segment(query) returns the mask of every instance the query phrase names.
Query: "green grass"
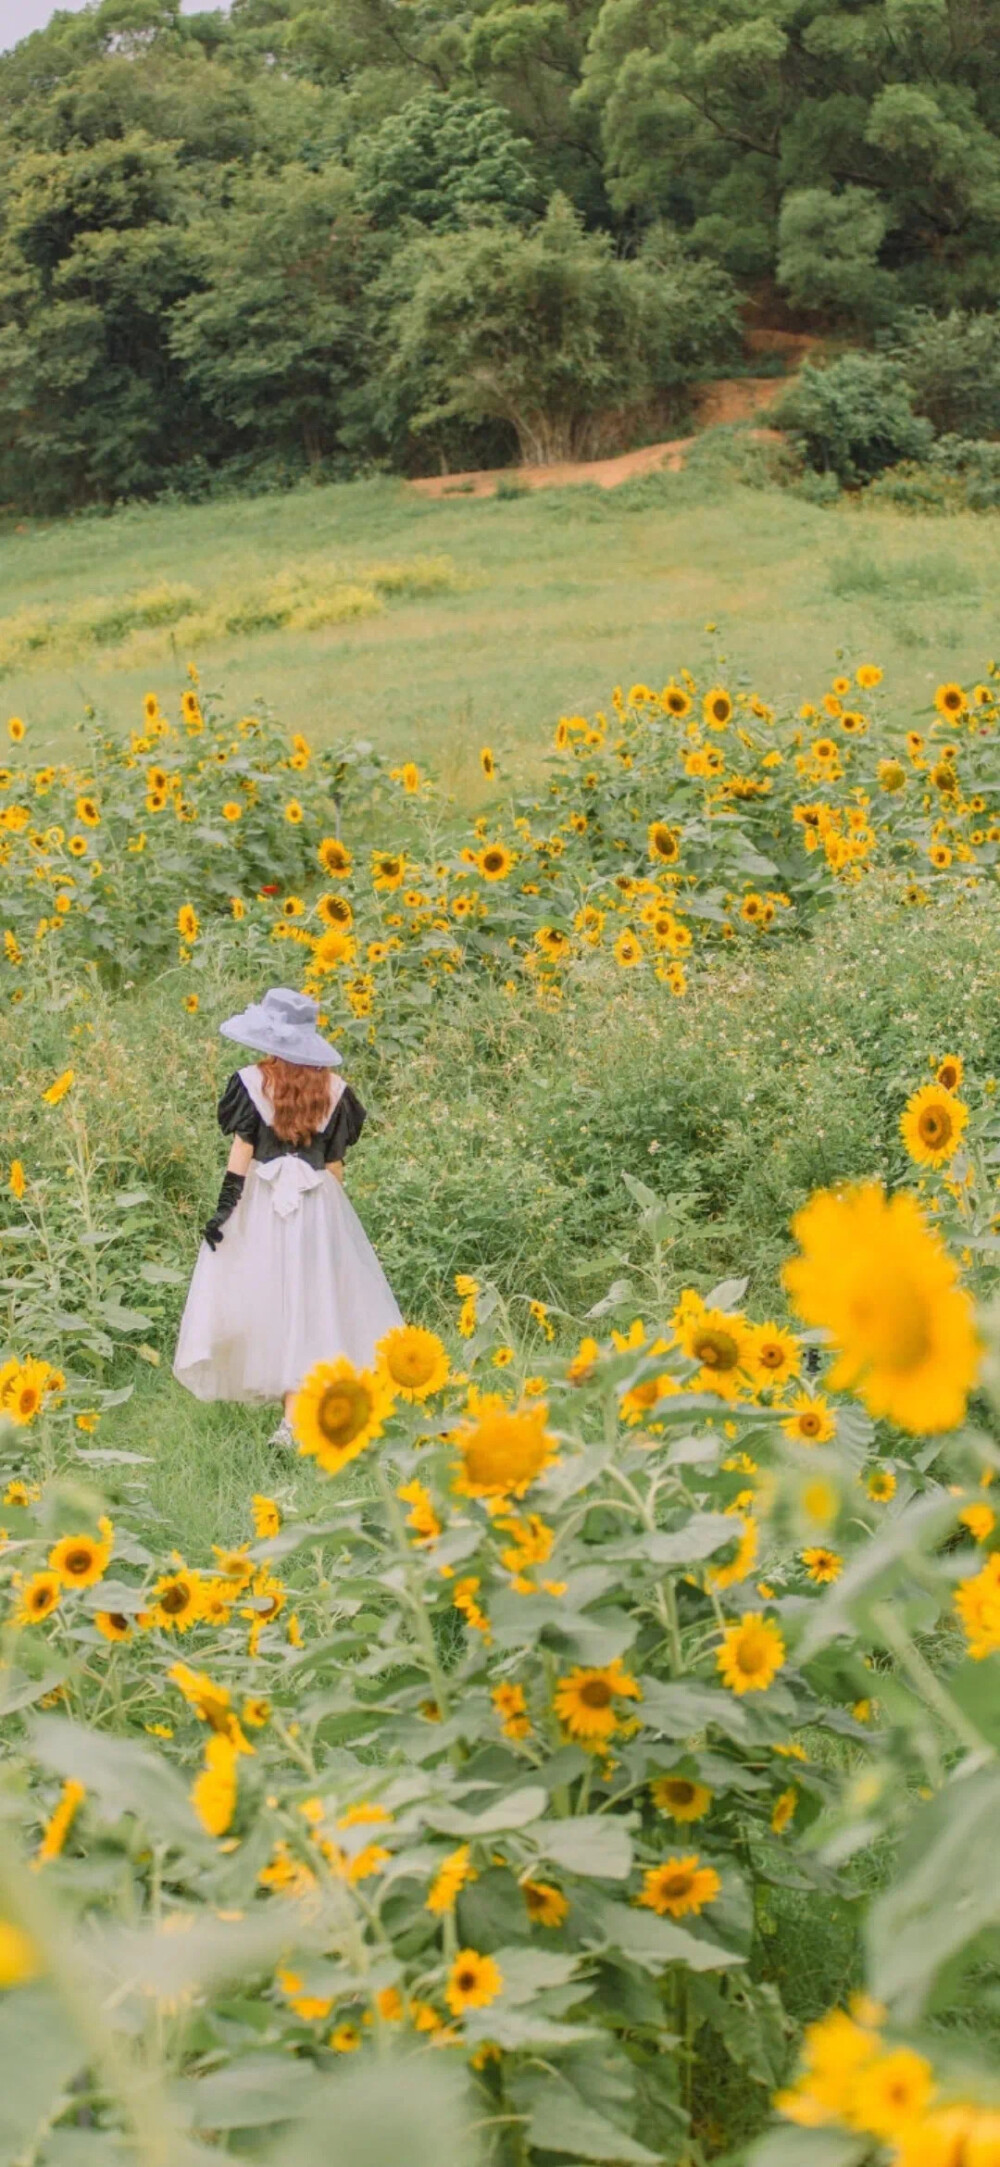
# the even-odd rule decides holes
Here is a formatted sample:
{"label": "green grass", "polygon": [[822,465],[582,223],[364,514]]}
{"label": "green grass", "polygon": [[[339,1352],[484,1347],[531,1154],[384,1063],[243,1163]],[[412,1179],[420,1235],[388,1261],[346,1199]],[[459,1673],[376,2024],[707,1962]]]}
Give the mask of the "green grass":
{"label": "green grass", "polygon": [[[459,591],[395,596],[381,613],[311,630],[216,632],[194,651],[205,682],[223,688],[231,708],[264,698],[288,724],[324,739],[356,733],[439,766],[465,796],[475,787],[477,747],[487,740],[524,759],[563,711],[594,709],[619,678],[660,680],[681,665],[714,672],[718,655],[767,696],[803,698],[822,690],[840,655],[881,661],[899,717],[922,710],[942,673],[968,680],[983,667],[983,615],[1000,573],[1000,523],[969,515],[933,521],[885,510],[819,509],[793,496],[734,485],[709,448],[685,474],[655,476],[608,493],[589,487],[498,499],[425,500],[394,479],[330,486],[252,500],[130,508],[108,518],[21,525],[0,530],[0,652],[7,620],[29,610],[114,620],[109,605],[165,582],[195,589],[209,613],[288,568],[335,563],[348,574],[373,563],[451,557],[461,582]],[[119,730],[133,725],[150,684],[171,701],[182,683],[189,648],[167,626],[159,660],[129,661],[128,643],[37,652],[33,664],[0,675],[0,706],[29,720],[39,745],[58,744],[87,699]]]}

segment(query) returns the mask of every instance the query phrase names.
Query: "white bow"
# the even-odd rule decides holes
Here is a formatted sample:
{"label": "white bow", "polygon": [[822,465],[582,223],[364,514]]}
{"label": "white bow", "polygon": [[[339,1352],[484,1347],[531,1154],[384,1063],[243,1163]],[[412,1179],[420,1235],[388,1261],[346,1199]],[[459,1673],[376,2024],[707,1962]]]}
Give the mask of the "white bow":
{"label": "white bow", "polygon": [[302,1197],[307,1191],[317,1188],[328,1178],[324,1169],[317,1169],[293,1154],[287,1154],[265,1162],[257,1162],[255,1171],[260,1179],[267,1182],[271,1190],[274,1209],[281,1218],[290,1217],[299,1209]]}

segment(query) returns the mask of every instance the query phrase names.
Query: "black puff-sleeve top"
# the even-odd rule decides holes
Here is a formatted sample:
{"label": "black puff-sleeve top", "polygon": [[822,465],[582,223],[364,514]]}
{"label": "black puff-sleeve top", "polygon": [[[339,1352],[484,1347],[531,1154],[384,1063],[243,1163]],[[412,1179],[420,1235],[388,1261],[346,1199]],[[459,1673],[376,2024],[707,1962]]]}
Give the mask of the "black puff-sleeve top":
{"label": "black puff-sleeve top", "polygon": [[284,1155],[294,1155],[317,1168],[343,1160],[346,1150],[358,1141],[366,1118],[366,1110],[349,1085],[345,1085],[324,1128],[316,1132],[308,1144],[296,1145],[278,1136],[255,1106],[239,1072],[234,1072],[229,1078],[218,1104],[218,1122],[223,1134],[240,1137],[252,1144],[255,1159],[265,1162]]}

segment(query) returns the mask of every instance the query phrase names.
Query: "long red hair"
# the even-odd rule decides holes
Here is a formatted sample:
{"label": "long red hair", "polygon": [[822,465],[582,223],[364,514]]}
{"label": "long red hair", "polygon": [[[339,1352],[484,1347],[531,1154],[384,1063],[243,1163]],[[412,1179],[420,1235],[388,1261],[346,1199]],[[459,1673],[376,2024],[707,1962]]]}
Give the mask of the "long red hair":
{"label": "long red hair", "polygon": [[308,1144],[317,1132],[325,1127],[331,1111],[330,1073],[328,1069],[291,1063],[279,1057],[269,1056],[260,1061],[259,1066],[264,1086],[274,1110],[272,1126],[280,1139],[298,1145]]}

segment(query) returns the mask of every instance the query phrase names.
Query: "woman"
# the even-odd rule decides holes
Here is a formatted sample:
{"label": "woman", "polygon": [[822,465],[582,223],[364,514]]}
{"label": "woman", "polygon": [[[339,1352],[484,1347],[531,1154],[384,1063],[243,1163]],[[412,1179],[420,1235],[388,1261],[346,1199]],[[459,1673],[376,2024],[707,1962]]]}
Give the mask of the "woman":
{"label": "woman", "polygon": [[288,1417],[294,1393],[314,1364],[346,1354],[358,1368],[371,1364],[377,1341],[402,1318],[380,1265],[343,1187],[345,1153],[359,1138],[366,1112],[349,1085],[335,1074],[342,1057],[316,1029],[317,1005],[303,993],[272,987],[261,1001],[220,1025],[221,1034],[264,1057],[232,1074],[218,1104],[219,1127],[233,1140],[216,1208],[207,1223],[182,1317],[173,1373],[197,1398],[246,1402],[281,1400],[285,1412],[271,1443],[292,1443]]}

